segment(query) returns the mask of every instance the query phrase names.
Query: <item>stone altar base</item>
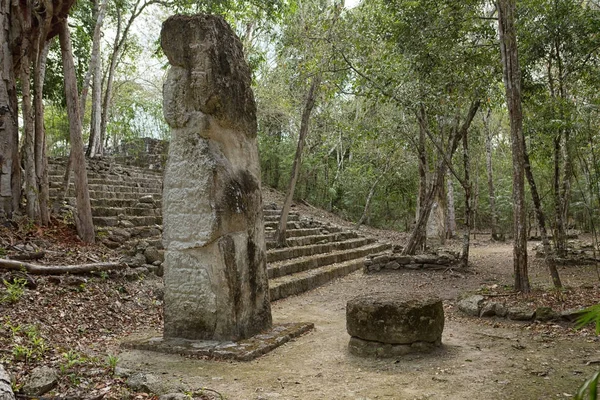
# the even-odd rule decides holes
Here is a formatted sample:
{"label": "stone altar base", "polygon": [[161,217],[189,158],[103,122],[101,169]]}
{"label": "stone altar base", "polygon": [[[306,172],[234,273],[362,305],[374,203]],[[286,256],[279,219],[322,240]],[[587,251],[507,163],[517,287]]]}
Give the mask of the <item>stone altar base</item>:
{"label": "stone altar base", "polygon": [[348,301],[346,311],[347,332],[351,337],[348,347],[351,354],[362,356],[372,356],[383,358],[404,356],[413,353],[425,353],[430,352],[441,346],[441,341],[444,324],[444,313],[442,301],[434,297],[414,297],[399,293],[387,293],[383,292],[360,295]]}
{"label": "stone altar base", "polygon": [[122,343],[120,348],[151,351],[163,353],[180,355],[188,357],[218,360],[245,361],[251,361],[308,332],[314,328],[314,323],[288,323],[275,325],[271,328],[250,338],[236,342],[228,341],[196,340],[156,337]]}

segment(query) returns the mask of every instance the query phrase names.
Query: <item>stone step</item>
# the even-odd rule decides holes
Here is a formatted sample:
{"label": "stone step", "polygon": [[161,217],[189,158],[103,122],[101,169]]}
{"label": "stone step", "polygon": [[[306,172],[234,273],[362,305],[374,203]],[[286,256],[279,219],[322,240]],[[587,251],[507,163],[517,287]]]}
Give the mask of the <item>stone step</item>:
{"label": "stone step", "polygon": [[[142,175],[138,176],[125,176],[114,174],[96,174],[88,172],[88,183],[95,183],[102,184],[119,182],[130,185],[147,185],[151,186],[155,185],[162,186],[162,181],[161,177],[151,177]],[[63,175],[49,175],[49,182],[52,184],[58,184],[62,185],[63,181]]]}
{"label": "stone step", "polygon": [[[142,175],[160,177],[162,180],[163,172],[160,170],[155,170],[142,167],[126,165],[128,166],[117,165],[118,163],[109,162],[109,164],[114,164],[106,168],[97,168],[94,166],[90,165],[89,159],[87,163],[87,170],[89,174],[116,174],[124,176],[129,176]],[[66,163],[65,159],[60,160],[54,159],[49,160],[48,168],[49,174],[58,175],[64,174]]]}
{"label": "stone step", "polygon": [[[264,218],[265,222],[274,222],[278,223],[280,218],[280,215],[264,215]],[[288,221],[299,221],[299,215],[290,213],[289,215],[288,213]]]}
{"label": "stone step", "polygon": [[[162,193],[141,188],[136,188],[142,190],[117,191],[113,191],[107,188],[103,189],[96,188],[92,189],[90,188],[89,194],[91,199],[101,198],[124,199],[138,199],[143,196],[152,195],[154,199],[159,199],[162,197]],[[49,192],[50,198],[52,199],[56,198],[61,189],[55,188],[51,188]],[[75,197],[74,189],[72,185],[67,193],[67,197]]]}
{"label": "stone step", "polygon": [[[148,227],[156,225],[162,225],[162,216],[128,216],[124,218],[121,218],[130,222],[137,227]],[[93,219],[94,225],[99,226],[115,226],[119,225],[120,218],[117,216],[94,216]]]}
{"label": "stone step", "polygon": [[[286,225],[286,230],[301,229],[301,224],[297,221],[288,221]],[[278,226],[279,222],[277,221],[269,221],[265,220],[265,229],[276,230]]]}
{"label": "stone step", "polygon": [[[357,233],[352,231],[346,231],[344,232],[333,233],[327,234],[322,234],[306,236],[295,237],[291,237],[287,239],[287,243],[289,247],[300,246],[307,246],[307,245],[340,241],[359,237]],[[266,244],[267,250],[270,250],[276,248],[276,241],[267,241]]]}
{"label": "stone step", "polygon": [[139,186],[129,185],[124,185],[117,183],[112,184],[89,184],[89,191],[114,192],[125,192],[151,194],[161,194],[163,189],[157,188],[152,188]]}
{"label": "stone step", "polygon": [[[279,209],[263,209],[263,214],[266,216],[278,216],[281,214],[281,210]],[[291,211],[290,214],[292,213]]]}
{"label": "stone step", "polygon": [[347,250],[340,250],[329,253],[303,257],[282,261],[272,263],[267,265],[268,277],[271,279],[293,274],[321,267],[326,265],[338,263],[358,258],[363,258],[367,255],[376,252],[382,251],[387,245],[377,243]]}
{"label": "stone step", "polygon": [[[317,235],[333,233],[341,232],[342,229],[338,227],[328,226],[326,227],[303,228],[299,229],[286,229],[286,238],[292,238]],[[268,241],[274,239],[275,230],[271,228],[266,227],[265,231],[265,235]]]}
{"label": "stone step", "polygon": [[356,238],[343,241],[332,242],[302,246],[292,247],[270,250],[267,253],[267,263],[274,263],[286,260],[291,260],[297,258],[311,256],[338,251],[358,248],[374,242],[373,238]]}
{"label": "stone step", "polygon": [[[92,199],[91,204],[92,208],[101,207],[135,207],[139,202],[139,196],[134,199],[114,199],[108,198]],[[153,204],[154,208],[159,209],[161,208],[161,200],[154,199],[154,203],[147,203],[149,204]]]}
{"label": "stone step", "polygon": [[[162,196],[158,193],[144,193],[144,194],[128,192],[106,192],[90,191],[90,199],[100,199],[123,200],[133,200],[137,203],[141,197],[151,195],[156,201],[160,201]],[[72,189],[68,195],[68,199],[69,198],[75,199]],[[51,199],[53,196],[51,192]]]}
{"label": "stone step", "polygon": [[122,214],[128,216],[159,216],[162,214],[160,208],[156,208],[152,206],[153,207],[93,207],[92,212],[93,216],[105,217],[110,216],[117,216]]}
{"label": "stone step", "polygon": [[[347,275],[362,268],[364,264],[364,257],[338,263],[325,265],[318,268],[305,271],[292,275],[283,276],[278,278],[269,280],[270,300],[274,301],[288,297],[293,295],[297,295],[316,288],[333,280]],[[389,245],[381,244],[378,250],[372,252],[384,251]]]}

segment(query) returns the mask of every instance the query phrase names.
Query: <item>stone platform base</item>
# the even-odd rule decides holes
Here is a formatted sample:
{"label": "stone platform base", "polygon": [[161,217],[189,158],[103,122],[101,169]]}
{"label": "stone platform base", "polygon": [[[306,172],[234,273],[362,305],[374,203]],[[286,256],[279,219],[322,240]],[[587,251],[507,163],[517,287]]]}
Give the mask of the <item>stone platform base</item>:
{"label": "stone platform base", "polygon": [[314,328],[314,323],[288,323],[275,325],[269,330],[248,339],[237,342],[226,342],[199,340],[173,339],[166,340],[162,337],[158,337],[122,343],[120,348],[153,351],[163,353],[180,355],[189,357],[222,360],[251,361],[267,353]]}
{"label": "stone platform base", "polygon": [[392,344],[366,340],[355,337],[351,337],[348,347],[351,354],[363,357],[369,357],[388,358],[404,356],[409,354],[418,353],[428,353],[433,351],[437,348],[441,346],[441,341],[433,343],[427,342],[416,342],[409,344]]}

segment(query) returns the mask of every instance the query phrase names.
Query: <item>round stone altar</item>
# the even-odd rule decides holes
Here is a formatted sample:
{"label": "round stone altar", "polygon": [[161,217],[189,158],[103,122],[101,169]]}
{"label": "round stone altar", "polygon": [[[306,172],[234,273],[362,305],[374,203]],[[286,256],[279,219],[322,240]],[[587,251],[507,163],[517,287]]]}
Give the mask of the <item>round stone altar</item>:
{"label": "round stone altar", "polygon": [[429,352],[440,346],[444,323],[444,314],[442,302],[439,298],[431,297],[408,297],[402,294],[381,292],[358,296],[348,301],[346,311],[346,319],[347,331],[350,335],[349,350],[352,354],[360,356],[372,356],[384,358],[401,356],[407,354]]}

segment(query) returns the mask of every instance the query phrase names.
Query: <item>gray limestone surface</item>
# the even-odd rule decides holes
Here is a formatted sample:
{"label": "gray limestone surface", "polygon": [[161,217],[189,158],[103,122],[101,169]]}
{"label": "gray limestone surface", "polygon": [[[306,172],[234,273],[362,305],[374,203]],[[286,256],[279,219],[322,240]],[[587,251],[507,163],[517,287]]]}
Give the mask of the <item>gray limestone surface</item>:
{"label": "gray limestone surface", "polygon": [[0,400],[16,400],[11,386],[11,378],[5,370],[2,364],[0,364]]}
{"label": "gray limestone surface", "polygon": [[382,292],[358,296],[348,301],[346,311],[346,317],[347,331],[351,336],[365,340],[391,344],[406,344],[410,345],[416,342],[440,343],[444,324],[444,314],[442,302],[437,298],[407,298],[399,294]]}
{"label": "gray limestone surface", "polygon": [[206,15],[174,16],[164,22],[161,34],[161,44],[171,66],[164,88],[164,115],[173,133],[164,177],[163,198],[163,242],[165,249],[164,274],[165,289],[164,304],[164,338],[182,338],[196,340],[241,340],[271,327],[271,315],[267,278],[259,160],[256,139],[256,107],[250,85],[250,71],[244,59],[241,43],[222,17]]}

